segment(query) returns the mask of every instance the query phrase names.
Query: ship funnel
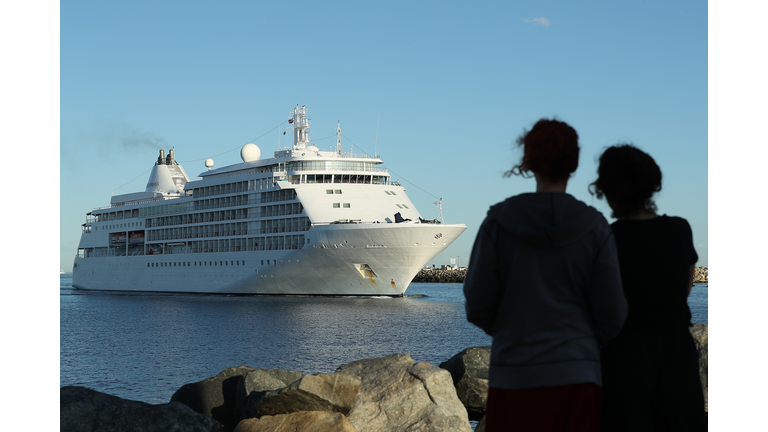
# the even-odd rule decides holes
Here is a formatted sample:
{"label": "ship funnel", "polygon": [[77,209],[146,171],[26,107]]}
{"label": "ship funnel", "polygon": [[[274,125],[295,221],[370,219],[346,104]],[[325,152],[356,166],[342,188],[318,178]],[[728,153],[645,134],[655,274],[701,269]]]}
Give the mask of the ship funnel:
{"label": "ship funnel", "polygon": [[164,195],[171,194],[184,193],[185,184],[190,180],[181,166],[175,162],[175,151],[171,148],[166,157],[164,150],[160,150],[158,161],[152,169],[145,192],[160,193]]}

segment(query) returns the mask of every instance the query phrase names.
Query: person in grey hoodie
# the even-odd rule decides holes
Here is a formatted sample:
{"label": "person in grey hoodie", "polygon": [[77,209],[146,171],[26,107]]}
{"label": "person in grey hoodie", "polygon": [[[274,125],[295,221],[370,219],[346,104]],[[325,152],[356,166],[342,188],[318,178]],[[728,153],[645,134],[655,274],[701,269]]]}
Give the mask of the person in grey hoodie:
{"label": "person in grey hoodie", "polygon": [[492,337],[488,395],[485,422],[486,432],[505,430],[546,431],[598,431],[600,426],[601,375],[600,348],[621,331],[627,312],[627,304],[623,294],[615,243],[611,229],[601,213],[565,192],[569,177],[578,167],[579,146],[577,132],[563,121],[542,119],[516,141],[525,149],[521,163],[506,173],[536,178],[536,192],[514,196],[491,207],[477,234],[464,287],[467,319]]}

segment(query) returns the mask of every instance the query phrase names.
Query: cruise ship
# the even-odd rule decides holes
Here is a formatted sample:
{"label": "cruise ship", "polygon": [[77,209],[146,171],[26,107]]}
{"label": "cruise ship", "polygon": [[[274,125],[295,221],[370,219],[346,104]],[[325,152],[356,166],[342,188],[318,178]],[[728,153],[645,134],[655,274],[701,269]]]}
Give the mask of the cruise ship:
{"label": "cruise ship", "polygon": [[260,147],[249,142],[239,151],[243,162],[213,170],[213,160],[205,160],[206,169],[193,182],[175,159],[175,149],[160,150],[144,191],[113,196],[109,206],[97,208],[87,213],[73,269],[73,285],[76,289],[189,293],[282,295],[367,296],[403,296],[416,273],[466,231],[466,225],[445,223],[440,219],[424,220],[407,195],[404,187],[392,178],[379,157],[342,150],[340,125],[336,126],[336,149],[322,150],[310,142],[307,107],[297,105],[286,120],[293,135],[293,147],[279,148],[272,158],[262,158]]}

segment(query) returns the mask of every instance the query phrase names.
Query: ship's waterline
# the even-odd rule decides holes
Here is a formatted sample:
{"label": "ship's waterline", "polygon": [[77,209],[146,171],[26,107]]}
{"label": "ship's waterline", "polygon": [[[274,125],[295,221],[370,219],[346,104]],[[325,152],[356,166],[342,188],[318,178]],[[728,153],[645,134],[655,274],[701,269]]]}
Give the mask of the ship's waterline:
{"label": "ship's waterline", "polygon": [[253,143],[242,148],[243,163],[210,171],[214,161],[206,160],[209,170],[200,174],[201,180],[190,181],[182,167],[175,162],[174,151],[160,152],[145,191],[113,197],[111,206],[92,210],[87,215],[73,273],[73,286],[80,289],[238,294],[402,296],[418,271],[448,246],[466,229],[466,225],[423,220],[400,183],[392,181],[380,158],[343,152],[340,141],[340,128],[337,124],[337,149],[323,152],[309,143],[307,109],[296,106],[288,122],[294,131],[294,147],[276,151],[274,158],[259,160],[261,152]]}

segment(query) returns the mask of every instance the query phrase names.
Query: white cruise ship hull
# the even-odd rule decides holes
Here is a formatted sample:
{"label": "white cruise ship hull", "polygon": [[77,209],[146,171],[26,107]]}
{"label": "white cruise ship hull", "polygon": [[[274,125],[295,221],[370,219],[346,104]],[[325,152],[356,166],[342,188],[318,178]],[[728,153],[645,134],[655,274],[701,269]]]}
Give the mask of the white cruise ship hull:
{"label": "white cruise ship hull", "polygon": [[159,256],[145,255],[76,259],[73,287],[88,290],[262,295],[394,296],[402,296],[419,270],[455,240],[467,227],[462,224],[432,224],[407,222],[395,224],[333,224],[312,227],[308,234],[313,242],[300,249],[215,253],[184,253]]}

